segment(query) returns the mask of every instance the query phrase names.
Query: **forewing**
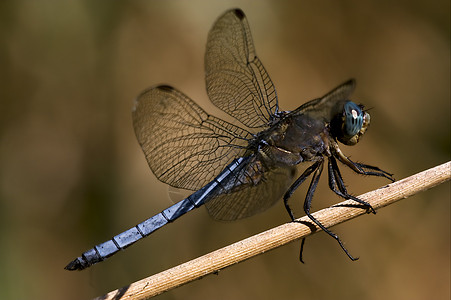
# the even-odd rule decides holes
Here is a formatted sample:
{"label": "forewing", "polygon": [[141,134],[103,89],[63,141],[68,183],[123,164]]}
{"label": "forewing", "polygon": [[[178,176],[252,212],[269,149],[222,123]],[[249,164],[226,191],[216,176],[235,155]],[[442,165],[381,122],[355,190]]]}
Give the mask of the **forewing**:
{"label": "forewing", "polygon": [[278,111],[278,102],[276,92],[273,84],[263,65],[256,55],[247,19],[241,10],[235,9],[227,12],[218,19],[209,32],[205,60],[207,92],[212,102],[218,107],[229,114],[248,127],[253,128],[266,126],[272,120],[272,116]]}
{"label": "forewing", "polygon": [[317,99],[312,100],[304,104],[292,112],[292,114],[308,114],[314,117],[318,118],[322,118],[328,122],[334,114],[338,103],[343,101],[347,101],[354,90],[356,84],[354,79],[351,79],[340,85],[336,88],[322,97]]}
{"label": "forewing", "polygon": [[134,128],[139,143],[144,153],[150,168],[159,180],[175,187],[193,190],[197,190],[215,178],[223,169],[228,164],[235,158],[243,154],[251,136],[249,132],[234,125],[209,115],[184,94],[169,86],[160,85],[149,89],[138,95],[132,114]]}

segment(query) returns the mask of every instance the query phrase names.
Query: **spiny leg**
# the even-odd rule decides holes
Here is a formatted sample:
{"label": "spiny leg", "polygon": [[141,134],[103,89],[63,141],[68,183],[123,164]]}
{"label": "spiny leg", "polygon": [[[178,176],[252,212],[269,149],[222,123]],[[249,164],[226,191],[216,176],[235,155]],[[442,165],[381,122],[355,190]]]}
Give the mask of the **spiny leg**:
{"label": "spiny leg", "polygon": [[372,206],[367,202],[351,195],[347,191],[336,161],[335,157],[329,157],[328,162],[329,185],[330,189],[336,193],[337,195],[346,199],[351,199],[363,205],[368,209],[374,214],[376,214],[376,212]]}
{"label": "spiny leg", "polygon": [[[299,177],[291,186],[285,194],[283,198],[285,207],[293,223],[294,221],[295,223],[295,218],[293,213],[291,209],[288,204],[288,200],[292,195],[297,188],[306,180],[311,173],[317,170],[321,163],[321,162],[317,161],[304,171]],[[305,242],[305,238],[303,238],[301,242],[300,254],[299,259],[303,264],[304,262],[302,256],[303,251]]]}
{"label": "spiny leg", "polygon": [[[349,159],[352,163],[358,166],[359,168],[364,169],[372,170],[372,171],[380,173],[387,175],[388,176],[383,176],[385,177],[392,181],[396,181],[395,180],[392,176],[393,176],[393,174],[385,171],[381,169],[378,167],[361,163],[359,163],[352,161]],[[377,176],[379,176],[378,174]]]}
{"label": "spiny leg", "polygon": [[354,162],[344,155],[338,147],[337,144],[334,148],[334,153],[339,160],[341,162],[349,167],[355,172],[359,174],[375,176],[384,177],[392,181],[393,182],[395,181],[393,177],[391,176],[394,175],[385,171],[384,171],[377,167],[369,165]]}
{"label": "spiny leg", "polygon": [[288,204],[288,200],[292,195],[297,188],[307,179],[310,174],[318,169],[318,168],[322,163],[322,161],[317,161],[305,170],[294,183],[293,183],[285,194],[283,198],[285,207],[292,221],[296,221],[293,213],[291,209]]}
{"label": "spiny leg", "polygon": [[[320,178],[323,166],[323,160],[321,160],[318,167],[315,171],[307,193],[307,195],[304,204],[304,210],[308,217],[319,227],[325,232],[335,239],[339,244],[342,249],[352,261],[359,259],[353,257],[344,246],[342,242],[339,237],[328,229],[315,218],[314,218],[310,212],[312,199]],[[302,262],[302,252],[300,256]]]}
{"label": "spiny leg", "polygon": [[304,263],[303,258],[303,251],[306,238],[303,238],[301,242],[301,244],[299,256],[299,261],[302,263]]}
{"label": "spiny leg", "polygon": [[[338,167],[335,167],[336,163],[336,161],[334,157],[329,157],[328,161],[329,185],[330,189],[335,192],[336,191],[335,186],[337,186],[340,192],[345,195],[348,194],[345,185]],[[337,195],[341,196],[340,194]]]}

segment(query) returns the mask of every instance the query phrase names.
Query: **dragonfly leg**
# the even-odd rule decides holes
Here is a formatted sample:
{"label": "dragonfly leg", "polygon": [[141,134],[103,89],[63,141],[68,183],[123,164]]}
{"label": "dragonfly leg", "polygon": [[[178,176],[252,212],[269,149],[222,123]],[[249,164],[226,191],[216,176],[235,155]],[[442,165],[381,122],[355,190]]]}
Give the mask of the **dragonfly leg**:
{"label": "dragonfly leg", "polygon": [[333,148],[336,155],[340,162],[341,162],[349,167],[355,172],[359,174],[374,176],[385,177],[393,182],[396,180],[391,176],[394,175],[385,171],[384,171],[377,167],[360,163],[354,162],[342,153],[337,144]]}
{"label": "dragonfly leg", "polygon": [[[319,227],[325,232],[335,239],[339,244],[342,249],[352,261],[359,259],[353,257],[344,246],[342,242],[339,237],[328,229],[320,222],[310,213],[312,199],[320,178],[322,170],[323,164],[323,159],[319,164],[318,168],[314,172],[312,180],[310,184],[304,204],[304,210],[308,217]],[[302,260],[302,252],[300,255],[301,262]]]}
{"label": "dragonfly leg", "polygon": [[306,238],[302,238],[300,250],[299,257],[299,261],[302,263],[304,263],[303,258],[303,251],[305,243]]}
{"label": "dragonfly leg", "polygon": [[362,168],[375,171],[376,172],[384,174],[388,176],[388,179],[391,179],[389,180],[394,181],[393,174],[385,171],[381,169],[378,167],[365,164],[355,162],[351,161],[353,164],[357,165],[361,168]]}
{"label": "dragonfly leg", "polygon": [[[288,204],[288,200],[292,195],[297,188],[306,180],[311,173],[317,170],[320,165],[320,161],[317,161],[303,172],[299,177],[291,186],[285,194],[283,198],[285,207],[293,223],[294,221],[295,223],[295,218],[293,213],[291,209]],[[303,238],[301,244],[299,259],[303,264],[304,262],[302,256],[303,251],[305,242],[305,238]]]}
{"label": "dragonfly leg", "polygon": [[286,193],[285,193],[283,198],[285,207],[292,221],[295,221],[295,218],[293,212],[288,204],[289,199],[297,188],[307,179],[310,174],[317,170],[321,163],[320,161],[317,161],[305,170],[299,177],[290,187]]}
{"label": "dragonfly leg", "polygon": [[336,193],[337,195],[346,199],[351,199],[361,204],[371,212],[376,215],[376,212],[372,206],[367,202],[349,194],[346,189],[343,179],[339,170],[338,165],[335,158],[331,156],[328,160],[328,164],[329,184],[330,189]]}

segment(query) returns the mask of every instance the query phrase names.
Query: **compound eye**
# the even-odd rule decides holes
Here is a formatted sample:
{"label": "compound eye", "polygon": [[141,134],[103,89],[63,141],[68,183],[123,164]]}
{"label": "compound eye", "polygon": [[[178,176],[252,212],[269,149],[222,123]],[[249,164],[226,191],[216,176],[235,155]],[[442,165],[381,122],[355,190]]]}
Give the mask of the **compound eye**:
{"label": "compound eye", "polygon": [[360,106],[359,106],[353,102],[349,101],[344,104],[343,118],[344,124],[343,123],[344,136],[352,137],[358,134],[362,128],[364,120],[364,115],[365,115]]}

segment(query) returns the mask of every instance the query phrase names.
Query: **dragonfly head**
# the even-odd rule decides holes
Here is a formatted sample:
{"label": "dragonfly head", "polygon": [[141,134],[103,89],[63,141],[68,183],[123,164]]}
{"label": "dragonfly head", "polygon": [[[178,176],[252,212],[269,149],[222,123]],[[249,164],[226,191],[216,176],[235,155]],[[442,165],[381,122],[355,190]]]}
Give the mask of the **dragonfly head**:
{"label": "dragonfly head", "polygon": [[343,106],[342,112],[336,115],[333,119],[331,123],[331,127],[333,135],[342,143],[346,145],[354,145],[359,142],[360,137],[364,134],[368,127],[370,122],[370,115],[364,111],[363,105],[358,105],[351,101],[346,101]]}

